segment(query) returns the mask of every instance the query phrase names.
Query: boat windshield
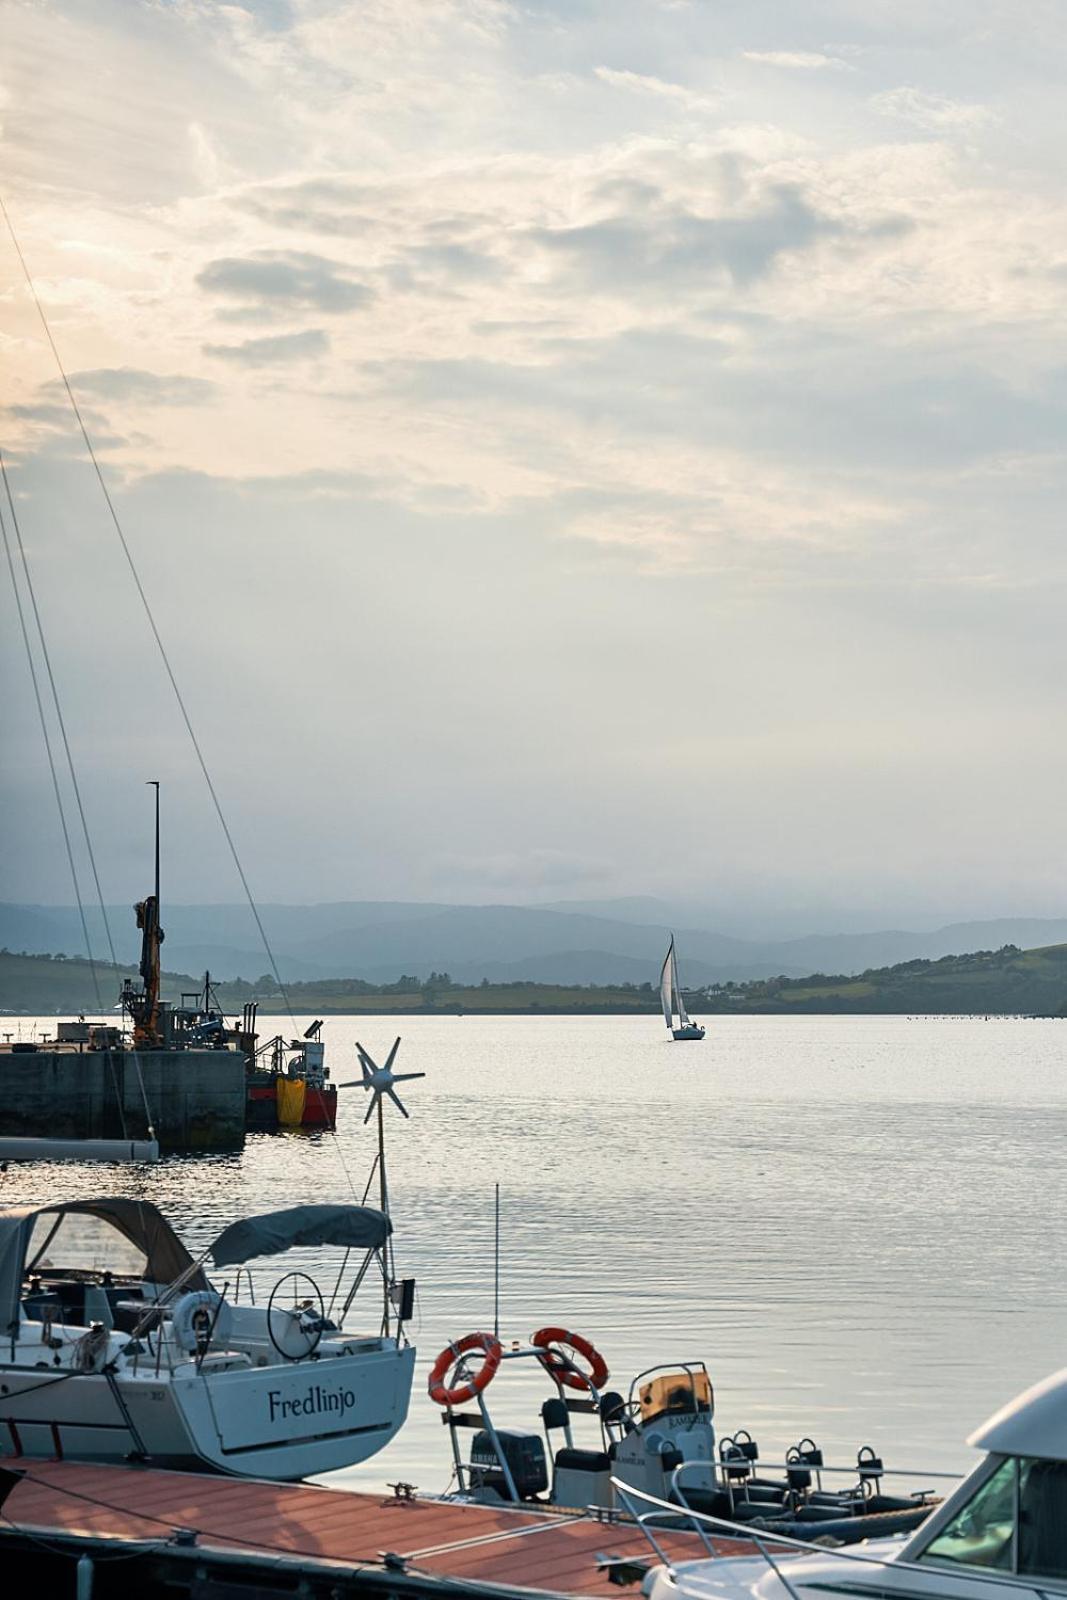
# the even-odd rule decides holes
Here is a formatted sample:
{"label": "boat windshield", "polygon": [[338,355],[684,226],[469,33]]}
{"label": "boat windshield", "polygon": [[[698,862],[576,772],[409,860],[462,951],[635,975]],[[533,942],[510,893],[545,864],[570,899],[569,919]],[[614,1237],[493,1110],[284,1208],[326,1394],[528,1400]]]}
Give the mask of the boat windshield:
{"label": "boat windshield", "polygon": [[997,1570],[1022,1576],[1067,1580],[1067,1461],[1010,1456],[980,1485],[973,1496],[919,1554],[918,1559],[952,1563]]}
{"label": "boat windshield", "polygon": [[57,1271],[98,1272],[107,1271],[124,1276],[142,1276],[147,1262],[146,1255],[105,1218],[74,1212],[44,1213],[36,1218],[25,1258],[27,1271],[53,1273]]}

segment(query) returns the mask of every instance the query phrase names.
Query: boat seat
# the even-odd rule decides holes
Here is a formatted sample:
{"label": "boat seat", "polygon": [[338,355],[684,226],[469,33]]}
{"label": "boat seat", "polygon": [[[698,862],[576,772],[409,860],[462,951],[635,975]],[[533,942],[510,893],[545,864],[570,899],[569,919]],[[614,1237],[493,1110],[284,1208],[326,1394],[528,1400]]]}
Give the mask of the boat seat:
{"label": "boat seat", "polygon": [[198,1371],[203,1375],[219,1372],[251,1368],[253,1364],[251,1359],[246,1353],[237,1351],[209,1351],[198,1366],[196,1360],[192,1358],[175,1366],[173,1370],[175,1374],[184,1376]]}
{"label": "boat seat", "polygon": [[323,1338],[317,1348],[317,1353],[323,1356],[333,1356],[362,1353],[380,1348],[382,1339],[376,1335],[354,1335],[341,1338]]}
{"label": "boat seat", "polygon": [[132,1333],[142,1319],[149,1303],[141,1290],[133,1285],[117,1286],[107,1285],[102,1291],[106,1298],[113,1326],[117,1331]]}
{"label": "boat seat", "polygon": [[75,1279],[51,1279],[41,1286],[43,1292],[54,1297],[60,1304],[60,1318],[64,1323],[82,1326],[86,1325],[85,1304],[85,1283]]}
{"label": "boat seat", "polygon": [[561,1447],[556,1453],[554,1461],[556,1471],[579,1471],[589,1473],[611,1473],[612,1463],[607,1453],[602,1451],[569,1447]]}
{"label": "boat seat", "polygon": [[62,1319],[62,1303],[58,1296],[42,1289],[27,1294],[21,1302],[27,1319],[36,1322],[43,1322],[48,1318],[54,1321]]}

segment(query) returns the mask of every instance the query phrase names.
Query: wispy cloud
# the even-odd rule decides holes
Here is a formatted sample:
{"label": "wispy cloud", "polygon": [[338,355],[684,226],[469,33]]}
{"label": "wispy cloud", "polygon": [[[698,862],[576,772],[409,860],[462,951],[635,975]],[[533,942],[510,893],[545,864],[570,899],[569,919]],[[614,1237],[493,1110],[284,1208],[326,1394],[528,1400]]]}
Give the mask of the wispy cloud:
{"label": "wispy cloud", "polygon": [[[205,378],[178,374],[162,374],[130,367],[75,371],[70,376],[71,383],[78,397],[87,396],[99,400],[127,401],[150,406],[190,406],[200,404],[217,394],[216,385]],[[48,386],[56,394],[62,394],[61,384],[56,380]]]}
{"label": "wispy cloud", "polygon": [[248,256],[215,259],[196,274],[196,284],[206,292],[245,303],[222,314],[241,319],[266,311],[290,311],[295,308],[313,309],[321,312],[340,313],[365,307],[373,298],[373,290],[354,279],[345,265],[309,252],[259,250]]}
{"label": "wispy cloud", "polygon": [[786,51],[742,51],[742,58],[755,63],[790,70],[806,71],[835,70],[850,70],[849,63],[838,57],[814,51]]}
{"label": "wispy cloud", "polygon": [[679,83],[625,69],[615,69],[605,66],[596,66],[594,70],[594,76],[613,87],[641,95],[652,96],[669,101],[688,111],[707,112],[717,109],[718,102],[715,96],[688,88]]}
{"label": "wispy cloud", "polygon": [[236,345],[213,344],[209,343],[202,346],[206,355],[238,365],[258,367],[309,359],[325,354],[330,346],[329,336],[322,329],[309,329],[301,331],[246,340]]}
{"label": "wispy cloud", "polygon": [[903,86],[873,96],[872,104],[876,110],[883,114],[931,131],[945,131],[952,130],[971,131],[983,127],[995,119],[993,108],[985,105],[954,100],[947,96],[926,92],[910,86]]}

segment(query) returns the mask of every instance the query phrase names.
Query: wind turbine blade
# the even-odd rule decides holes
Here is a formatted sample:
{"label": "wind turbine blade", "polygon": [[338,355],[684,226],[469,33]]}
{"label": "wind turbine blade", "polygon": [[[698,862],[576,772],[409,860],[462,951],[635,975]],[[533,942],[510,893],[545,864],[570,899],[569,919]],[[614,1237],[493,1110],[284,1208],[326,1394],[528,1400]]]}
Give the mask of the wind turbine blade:
{"label": "wind turbine blade", "polygon": [[401,1040],[399,1035],[395,1041],[391,1049],[384,1068],[385,1071],[389,1071],[393,1065]]}
{"label": "wind turbine blade", "polygon": [[377,1101],[377,1097],[372,1097],[366,1114],[364,1118],[364,1126],[368,1123],[374,1111]]}
{"label": "wind turbine blade", "polygon": [[396,1093],[394,1089],[390,1086],[386,1091],[392,1100],[405,1118],[409,1120],[409,1115]]}
{"label": "wind turbine blade", "polygon": [[393,1074],[393,1082],[409,1081],[426,1077],[425,1072],[412,1072],[414,1073],[397,1074]]}

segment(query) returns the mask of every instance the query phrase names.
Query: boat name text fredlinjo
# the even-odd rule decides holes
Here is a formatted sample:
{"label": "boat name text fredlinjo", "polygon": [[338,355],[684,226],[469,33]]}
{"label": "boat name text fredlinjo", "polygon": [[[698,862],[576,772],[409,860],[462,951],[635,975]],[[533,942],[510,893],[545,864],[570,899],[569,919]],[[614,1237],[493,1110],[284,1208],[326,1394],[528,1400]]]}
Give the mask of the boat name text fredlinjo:
{"label": "boat name text fredlinjo", "polygon": [[304,1396],[293,1399],[284,1399],[279,1390],[270,1390],[268,1394],[271,1422],[277,1417],[283,1418],[300,1415],[309,1416],[329,1412],[342,1415],[357,1404],[354,1390],[325,1391],[319,1384],[311,1385]]}

